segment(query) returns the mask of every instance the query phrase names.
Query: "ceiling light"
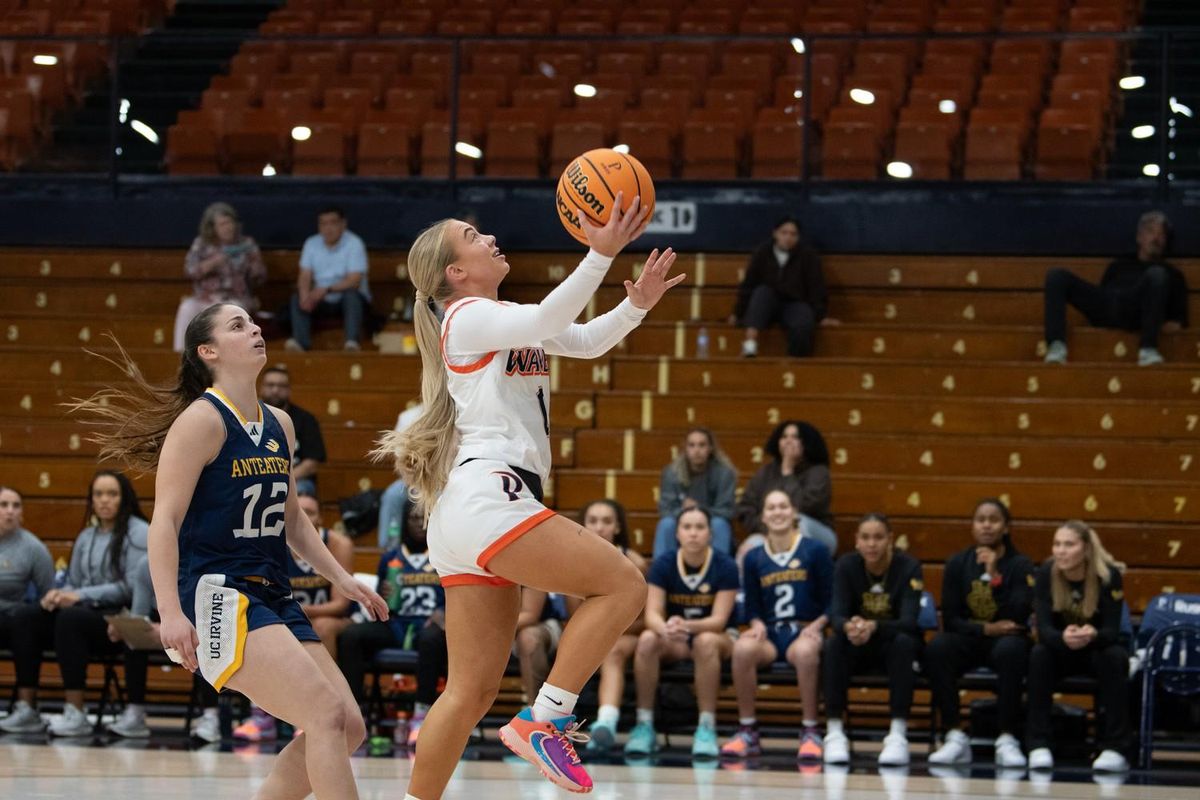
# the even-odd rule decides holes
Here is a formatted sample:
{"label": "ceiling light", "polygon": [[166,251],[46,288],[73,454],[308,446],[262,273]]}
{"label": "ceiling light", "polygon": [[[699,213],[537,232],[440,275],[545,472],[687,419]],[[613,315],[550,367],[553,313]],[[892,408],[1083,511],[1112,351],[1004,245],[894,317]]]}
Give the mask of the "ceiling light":
{"label": "ceiling light", "polygon": [[301,125],[292,128],[291,133],[292,138],[297,141],[306,141],[310,139],[312,134],[311,128]]}
{"label": "ceiling light", "polygon": [[1178,114],[1191,118],[1194,116],[1191,108],[1179,102],[1173,96],[1169,98],[1170,108],[1172,112]]}
{"label": "ceiling light", "polygon": [[952,114],[957,112],[957,105],[955,101],[950,99],[943,99],[938,102],[938,110],[944,114]]}
{"label": "ceiling light", "polygon": [[875,101],[875,97],[874,93],[868,90],[859,88],[854,88],[849,91],[849,96],[851,100],[857,103],[865,105],[872,105]]}
{"label": "ceiling light", "polygon": [[630,151],[629,145],[621,143],[616,145],[612,148],[615,152],[627,155]]}
{"label": "ceiling light", "polygon": [[267,177],[271,177],[277,174],[275,169],[272,164],[268,163],[262,168],[262,176]]}
{"label": "ceiling light", "polygon": [[33,55],[32,61],[35,65],[44,66],[53,66],[58,64],[58,57],[54,55],[42,54]]}
{"label": "ceiling light", "polygon": [[804,54],[806,51],[805,45],[803,39],[797,37],[791,39],[791,44],[794,50],[798,54]]}
{"label": "ceiling light", "polygon": [[480,159],[483,155],[482,150],[478,147],[462,141],[456,143],[455,148],[456,153],[474,159]]}
{"label": "ceiling light", "polygon": [[131,128],[152,143],[159,144],[159,136],[154,130],[144,123],[135,119],[130,122]]}
{"label": "ceiling light", "polygon": [[1151,164],[1143,165],[1142,171],[1143,175],[1150,177],[1158,177],[1160,174],[1160,168],[1158,164]]}
{"label": "ceiling light", "polygon": [[1119,85],[1120,88],[1126,90],[1134,90],[1142,88],[1146,85],[1146,81],[1145,77],[1138,75],[1131,75],[1120,78]]}
{"label": "ceiling light", "polygon": [[582,83],[574,85],[574,92],[576,96],[587,98],[595,97],[597,93],[596,87],[590,84]]}
{"label": "ceiling light", "polygon": [[913,170],[911,165],[902,161],[893,161],[887,164],[886,170],[888,175],[894,178],[901,179],[906,179],[911,178],[913,174]]}
{"label": "ceiling light", "polygon": [[1155,129],[1153,125],[1140,125],[1133,128],[1131,132],[1132,137],[1136,139],[1144,139],[1149,138],[1154,135]]}

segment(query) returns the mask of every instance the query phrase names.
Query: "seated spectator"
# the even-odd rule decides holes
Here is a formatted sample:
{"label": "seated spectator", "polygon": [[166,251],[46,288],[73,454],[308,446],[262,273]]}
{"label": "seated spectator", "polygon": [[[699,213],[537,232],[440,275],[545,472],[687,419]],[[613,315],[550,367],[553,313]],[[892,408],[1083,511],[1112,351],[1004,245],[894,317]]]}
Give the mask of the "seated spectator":
{"label": "seated spectator", "polygon": [[120,472],[100,471],[93,477],[86,500],[85,523],[73,546],[65,585],[43,593],[39,605],[25,606],[16,611],[15,628],[11,637],[14,660],[25,665],[18,691],[29,707],[34,709],[43,650],[54,649],[62,676],[65,698],[63,714],[49,727],[52,735],[67,737],[91,735],[93,728],[84,711],[87,665],[94,654],[120,652],[120,646],[108,639],[105,616],[129,607],[132,597],[132,583],[141,561],[146,558],[148,526],[130,480]]}
{"label": "seated spectator", "polygon": [[[125,654],[125,682],[127,705],[120,718],[106,727],[109,732],[127,738],[146,738],[151,734],[146,722],[145,700],[146,694],[149,650],[126,649]],[[219,724],[217,691],[197,674],[193,679],[198,690],[203,714],[193,722],[190,732],[192,736],[208,743],[219,742],[222,738]],[[159,620],[148,558],[143,558],[133,576],[130,615],[148,618],[156,634],[159,628]],[[122,642],[121,633],[110,623],[107,633],[112,642]]]}
{"label": "seated spectator", "polygon": [[837,551],[837,537],[832,527],[833,521],[831,510],[832,489],[827,446],[820,432],[808,422],[786,421],[776,427],[764,445],[764,450],[770,461],[762,466],[748,482],[736,506],[736,518],[748,536],[739,549],[739,561],[746,552],[762,543],[765,530],[760,514],[766,495],[777,488],[785,491],[801,515],[800,524],[804,535],[825,544],[832,555]]}
{"label": "seated spectator", "polygon": [[770,240],[759,247],[749,259],[729,324],[740,324],[746,329],[741,351],[743,357],[757,357],[759,333],[778,321],[786,331],[788,356],[807,357],[813,353],[815,329],[818,323],[835,324],[832,320],[826,321],[827,292],[819,255],[801,239],[801,228],[798,219],[787,217],[776,223]]}
{"label": "seated spectator", "polygon": [[516,635],[513,646],[513,653],[518,659],[523,689],[527,697],[527,705],[532,705],[549,674],[551,661],[557,649],[565,621],[565,607],[559,597],[528,587],[522,587],[520,592],[521,604],[516,626]]}
{"label": "seated spectator", "polygon": [[1093,771],[1122,772],[1129,768],[1123,752],[1130,744],[1128,680],[1129,656],[1119,637],[1124,599],[1122,573],[1124,567],[1105,550],[1097,534],[1084,522],[1072,520],[1066,522],[1054,533],[1053,555],[1036,572],[1035,605],[1038,639],[1029,658],[1027,737],[1031,770],[1053,770],[1051,715],[1055,682],[1073,675],[1090,675],[1099,682],[1096,699],[1099,755],[1092,763]]}
{"label": "seated spectator", "polygon": [[653,552],[654,556],[676,549],[675,534],[677,518],[682,511],[696,506],[709,511],[713,532],[713,546],[722,553],[733,554],[731,521],[733,517],[737,477],[735,467],[719,446],[712,432],[705,428],[692,428],[686,435],[683,448],[676,458],[662,469],[658,507],[660,518],[657,526]]}
{"label": "seated spectator", "polygon": [[[34,534],[23,528],[23,500],[18,490],[0,485],[0,647],[10,648],[18,626],[25,618],[20,612],[26,609],[37,609],[27,601],[31,585],[39,598],[53,587],[54,571],[53,560],[45,544]],[[19,698],[11,713],[0,721],[0,731],[11,733],[41,732],[45,726],[40,716],[33,707],[37,682],[37,661],[17,658],[15,666]]]}
{"label": "seated spectator", "polygon": [[730,625],[739,586],[738,568],[732,558],[712,548],[712,533],[707,510],[696,508],[683,511],[678,520],[677,537],[679,549],[654,558],[648,577],[648,594],[644,618],[645,628],[638,639],[634,660],[637,704],[635,725],[624,748],[625,756],[646,756],[657,750],[657,734],[654,727],[654,711],[661,664],[691,659],[695,668],[695,691],[700,712],[692,748],[693,758],[716,758],[719,754],[715,723],[722,662],[730,657],[734,645],[726,629]]}
{"label": "seated spectator", "polygon": [[[336,662],[338,636],[350,623],[351,601],[340,594],[329,580],[289,549],[288,570],[292,594],[300,605],[323,644]],[[353,572],[353,544],[347,536],[327,528],[322,523],[319,500],[311,494],[298,494],[298,503],[338,562],[349,572]],[[251,715],[233,731],[234,738],[252,741],[274,740],[278,734],[276,719],[258,706],[251,704]]]}
{"label": "seated spectator", "polygon": [[833,560],[825,544],[804,536],[798,525],[798,514],[786,492],[777,489],[766,494],[761,516],[767,531],[764,543],[749,552],[743,562],[742,582],[747,629],[735,640],[732,658],[732,675],[738,702],[739,730],[721,749],[722,756],[745,757],[762,754],[754,700],[758,689],[758,669],[777,661],[785,661],[795,668],[801,701],[803,727],[797,753],[799,760],[822,759],[823,745],[817,729],[819,709],[818,682],[821,652],[832,588]]}
{"label": "seated spectator", "polygon": [[260,399],[265,403],[289,413],[295,428],[295,448],[292,454],[292,473],[298,494],[317,495],[317,475],[320,464],[326,462],[327,456],[320,424],[314,415],[290,401],[290,376],[285,365],[275,365],[264,369],[261,380]]}
{"label": "seated spectator", "polygon": [[309,237],[303,245],[297,289],[291,300],[292,337],[287,340],[285,346],[289,351],[308,351],[312,345],[311,334],[313,317],[325,315],[342,315],[345,350],[359,350],[363,321],[371,300],[368,284],[368,259],[364,244],[358,236],[348,230],[345,215],[339,207],[329,206],[318,213],[318,234]]}
{"label": "seated spectator", "polygon": [[1045,318],[1046,363],[1064,364],[1068,359],[1066,308],[1068,304],[1082,312],[1090,324],[1096,327],[1140,331],[1138,366],[1148,366],[1162,363],[1164,359],[1158,349],[1158,340],[1161,329],[1177,330],[1188,325],[1188,288],[1183,273],[1164,259],[1171,233],[1170,221],[1162,211],[1149,211],[1140,216],[1136,233],[1137,249],[1135,255],[1116,259],[1109,264],[1098,287],[1063,268],[1053,268],[1046,275],[1044,300]]}
{"label": "seated spectator", "polygon": [[941,747],[929,756],[929,762],[938,765],[966,764],[973,760],[969,739],[960,726],[959,678],[970,668],[987,665],[997,674],[997,708],[1000,734],[995,742],[995,762],[998,767],[1019,768],[1026,763],[1016,736],[1021,720],[1022,683],[1027,672],[1030,644],[1028,622],[1033,609],[1033,566],[1031,560],[1016,549],[1010,535],[1011,515],[1005,503],[991,497],[978,502],[973,515],[972,528],[973,544],[950,558],[945,565],[941,598],[943,629],[925,649],[924,670],[930,684],[933,706],[938,710],[945,739]]}
{"label": "seated spectator", "polygon": [[849,763],[850,757],[849,743],[843,728],[850,676],[870,670],[884,672],[888,677],[891,724],[877,762],[882,766],[899,766],[909,764],[907,727],[916,679],[915,663],[919,657],[922,639],[917,623],[924,586],[920,561],[895,548],[893,534],[886,516],[872,512],[861,519],[856,536],[856,551],[841,556],[834,571],[830,620],[834,634],[824,642],[823,662],[827,718],[824,757],[826,763]]}
{"label": "seated spectator", "polygon": [[[404,510],[408,497],[408,488],[402,479],[396,479],[381,493],[377,531],[378,541],[380,549],[391,549],[397,547],[403,532]],[[418,402],[399,414],[395,428],[395,433],[401,433],[420,417],[425,406]]]}
{"label": "seated spectator", "polygon": [[243,234],[240,221],[233,207],[225,203],[212,203],[203,213],[198,237],[194,241],[185,259],[185,273],[193,282],[193,294],[181,300],[175,320],[173,346],[176,353],[184,350],[184,336],[187,326],[194,317],[210,305],[221,302],[233,302],[254,313],[259,305],[252,291],[266,281],[267,271],[257,244],[252,238]]}
{"label": "seated spectator", "polygon": [[418,656],[416,701],[407,739],[410,746],[415,745],[424,716],[437,698],[439,678],[447,674],[448,661],[445,629],[445,594],[429,560],[424,516],[410,499],[406,504],[404,533],[400,544],[382,555],[377,570],[377,591],[388,603],[390,616],[388,621],[357,621],[345,628],[338,637],[338,663],[360,705],[365,701],[365,678],[370,660],[380,651],[389,648],[416,649]]}
{"label": "seated spectator", "polygon": [[[587,745],[588,752],[605,753],[612,747],[619,722],[620,708],[625,686],[625,669],[636,648],[638,636],[644,628],[644,621],[639,618],[622,634],[600,667],[599,692],[599,706],[596,722],[588,729],[591,738]],[[629,546],[627,517],[624,507],[615,500],[603,499],[594,501],[585,506],[581,514],[583,527],[618,547],[642,573],[646,572],[648,565],[644,558]],[[583,601],[578,598],[566,597],[568,616],[575,612]]]}

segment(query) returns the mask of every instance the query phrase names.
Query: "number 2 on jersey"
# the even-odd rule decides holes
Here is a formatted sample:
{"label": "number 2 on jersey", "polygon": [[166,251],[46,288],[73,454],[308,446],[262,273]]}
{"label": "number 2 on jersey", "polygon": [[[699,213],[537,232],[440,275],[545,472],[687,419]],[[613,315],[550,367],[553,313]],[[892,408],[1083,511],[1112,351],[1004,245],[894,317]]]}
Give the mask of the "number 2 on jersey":
{"label": "number 2 on jersey", "polygon": [[794,619],[796,615],[796,611],[794,601],[794,594],[795,590],[793,585],[788,583],[776,584],[776,599],[774,611],[774,616],[776,620],[781,620]]}
{"label": "number 2 on jersey", "polygon": [[[243,493],[243,498],[247,500],[242,527],[234,529],[233,533],[236,538],[257,538],[261,536],[278,536],[283,533],[285,522],[285,500],[266,507],[258,518],[258,528],[254,525],[256,513],[263,490],[263,483],[254,483],[247,487]],[[271,483],[270,498],[282,496],[286,499],[288,484],[284,482]],[[274,515],[278,515],[275,519],[268,521]]]}

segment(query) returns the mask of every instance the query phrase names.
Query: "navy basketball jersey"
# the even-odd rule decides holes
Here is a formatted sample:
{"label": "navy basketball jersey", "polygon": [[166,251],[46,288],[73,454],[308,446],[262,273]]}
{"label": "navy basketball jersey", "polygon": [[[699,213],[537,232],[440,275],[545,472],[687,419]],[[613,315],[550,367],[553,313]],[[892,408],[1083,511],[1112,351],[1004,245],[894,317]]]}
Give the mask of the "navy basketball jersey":
{"label": "navy basketball jersey", "polygon": [[260,402],[257,420],[246,420],[229,400],[212,387],[202,396],[215,407],[225,424],[225,440],[216,458],[201,471],[179,534],[179,580],[181,591],[207,573],[242,578],[253,576],[286,589],[288,585],[287,565],[289,558],[285,534],[285,505],[289,490],[291,457],[285,433],[273,414]]}
{"label": "navy basketball jersey", "polygon": [[[288,553],[288,575],[293,596],[301,606],[325,604],[331,600],[331,582],[325,577],[319,574],[312,565],[302,559],[289,548]],[[323,544],[328,543],[329,530],[324,528],[320,531]]]}
{"label": "navy basketball jersey", "polygon": [[767,625],[779,622],[792,621],[811,622],[827,612],[831,597],[833,564],[828,548],[814,539],[800,536],[790,550],[779,553],[769,551],[769,541],[751,550],[746,556],[743,563],[746,620],[760,619]]}
{"label": "navy basketball jersey", "polygon": [[445,596],[439,577],[428,559],[427,553],[410,553],[404,546],[388,552],[382,560],[381,576],[393,582],[392,590],[395,594],[389,596],[389,604],[392,609],[392,616],[408,623],[423,624],[434,611],[445,606]]}
{"label": "navy basketball jersey", "polygon": [[710,547],[705,563],[697,570],[693,570],[686,565],[681,551],[673,551],[661,554],[653,561],[647,581],[663,589],[666,594],[666,617],[679,616],[685,619],[698,619],[710,616],[718,591],[737,590],[739,586],[738,568],[735,561],[730,557]]}

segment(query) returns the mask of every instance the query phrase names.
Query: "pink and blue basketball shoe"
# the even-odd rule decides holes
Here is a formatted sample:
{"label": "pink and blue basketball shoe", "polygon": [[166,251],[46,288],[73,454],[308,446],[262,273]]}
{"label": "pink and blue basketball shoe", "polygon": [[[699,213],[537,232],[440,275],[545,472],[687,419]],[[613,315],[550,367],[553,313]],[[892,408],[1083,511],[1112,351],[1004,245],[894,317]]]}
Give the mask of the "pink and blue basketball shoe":
{"label": "pink and blue basketball shoe", "polygon": [[499,731],[500,740],[514,753],[537,767],[550,781],[563,788],[576,793],[587,793],[593,789],[592,779],[583,767],[574,747],[575,742],[585,743],[589,737],[580,731],[573,715],[543,722],[534,721],[531,710],[528,706]]}

